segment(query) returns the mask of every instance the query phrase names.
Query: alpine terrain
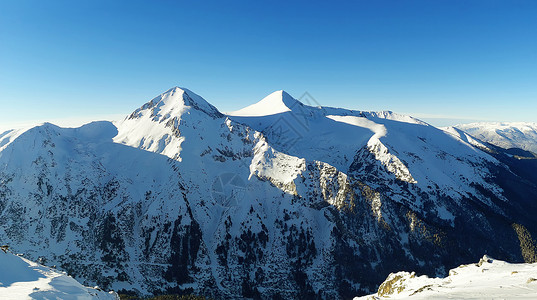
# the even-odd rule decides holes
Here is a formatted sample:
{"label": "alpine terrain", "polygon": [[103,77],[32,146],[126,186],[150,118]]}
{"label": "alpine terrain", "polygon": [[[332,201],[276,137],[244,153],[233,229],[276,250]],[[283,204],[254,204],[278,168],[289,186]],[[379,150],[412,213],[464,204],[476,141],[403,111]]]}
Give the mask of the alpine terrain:
{"label": "alpine terrain", "polygon": [[0,242],[31,259],[66,272],[85,285],[137,295],[196,294],[218,299],[229,298],[345,298],[373,293],[391,272],[410,270],[430,276],[446,276],[450,268],[477,260],[485,254],[509,262],[537,262],[536,238],[537,232],[537,183],[508,153],[495,149],[461,131],[444,131],[414,118],[390,112],[371,112],[305,105],[283,91],[274,92],[259,102],[238,111],[225,114],[191,91],[175,87],[151,100],[119,122],[94,122],[78,128],[63,128],[47,123],[25,130],[12,130],[0,134]]}
{"label": "alpine terrain", "polygon": [[456,127],[484,141],[503,148],[519,148],[523,150],[530,151],[537,154],[537,123],[513,122],[511,123],[485,122],[483,123],[474,123],[457,125]]}

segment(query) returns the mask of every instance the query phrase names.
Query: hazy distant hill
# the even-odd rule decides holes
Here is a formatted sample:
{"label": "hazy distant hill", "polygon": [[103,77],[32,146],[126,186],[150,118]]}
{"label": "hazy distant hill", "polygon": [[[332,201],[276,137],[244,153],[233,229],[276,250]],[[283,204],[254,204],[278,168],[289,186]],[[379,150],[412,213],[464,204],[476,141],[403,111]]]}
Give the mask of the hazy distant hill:
{"label": "hazy distant hill", "polygon": [[476,137],[481,140],[503,148],[518,148],[535,153],[537,153],[537,123],[509,122],[493,122],[489,123],[479,123],[463,124],[454,126]]}

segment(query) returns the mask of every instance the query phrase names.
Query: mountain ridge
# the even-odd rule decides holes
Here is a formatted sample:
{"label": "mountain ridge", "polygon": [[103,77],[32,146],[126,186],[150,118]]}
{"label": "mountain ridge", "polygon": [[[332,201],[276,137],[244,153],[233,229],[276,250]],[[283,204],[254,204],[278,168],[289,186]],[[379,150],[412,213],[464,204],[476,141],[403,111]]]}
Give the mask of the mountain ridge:
{"label": "mountain ridge", "polygon": [[172,88],[144,105],[123,120],[116,122],[98,122],[75,129],[44,125],[23,133],[11,131],[0,140],[0,210],[0,237],[18,251],[57,265],[86,284],[144,295],[168,293],[195,293],[217,298],[302,298],[306,297],[348,298],[374,291],[390,272],[410,268],[431,275],[443,274],[450,268],[485,252],[504,260],[523,261],[531,251],[531,240],[537,230],[532,222],[537,188],[519,178],[507,165],[460,138],[415,119],[391,113],[375,113],[305,106],[273,115],[246,118],[220,114],[183,89]]}

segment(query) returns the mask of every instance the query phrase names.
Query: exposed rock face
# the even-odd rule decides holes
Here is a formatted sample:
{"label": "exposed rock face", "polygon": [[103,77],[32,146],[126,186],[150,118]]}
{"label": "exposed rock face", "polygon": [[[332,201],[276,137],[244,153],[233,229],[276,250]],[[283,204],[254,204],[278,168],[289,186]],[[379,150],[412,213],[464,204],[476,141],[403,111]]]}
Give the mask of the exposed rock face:
{"label": "exposed rock face", "polygon": [[532,237],[529,231],[523,226],[519,224],[514,223],[512,225],[519,239],[520,243],[521,252],[525,262],[528,263],[533,263],[537,262],[537,253],[536,242]]}
{"label": "exposed rock face", "polygon": [[[450,268],[486,253],[505,260],[522,261],[531,257],[531,235],[536,236],[537,191],[535,184],[512,172],[507,165],[462,140],[417,120],[391,113],[374,113],[311,107],[289,100],[290,96],[282,92],[282,105],[296,104],[276,115],[249,117],[224,116],[200,97],[187,90],[174,88],[153,99],[119,123],[95,122],[76,129],[60,128],[47,123],[24,132],[9,132],[0,136],[0,240],[16,250],[50,265],[56,265],[86,284],[146,294],[175,293],[195,293],[217,298],[346,298],[374,291],[390,272],[408,268],[431,275],[444,274]],[[284,135],[293,131],[292,140]]]}

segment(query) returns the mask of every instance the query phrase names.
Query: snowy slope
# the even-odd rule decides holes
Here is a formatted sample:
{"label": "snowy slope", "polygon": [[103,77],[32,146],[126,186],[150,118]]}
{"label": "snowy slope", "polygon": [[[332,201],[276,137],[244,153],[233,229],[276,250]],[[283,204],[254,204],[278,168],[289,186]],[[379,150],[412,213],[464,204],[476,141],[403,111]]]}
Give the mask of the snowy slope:
{"label": "snowy slope", "polygon": [[0,152],[4,149],[12,142],[16,139],[22,134],[28,130],[34,127],[35,126],[28,126],[30,127],[26,127],[12,130],[8,130],[2,133],[0,133]]}
{"label": "snowy slope", "polygon": [[83,286],[71,277],[57,271],[8,252],[0,251],[0,265],[3,269],[0,273],[0,299],[55,299],[74,300],[107,299],[114,300],[120,298],[113,292],[107,293],[99,289],[89,288]]}
{"label": "snowy slope", "polygon": [[510,122],[493,122],[489,123],[476,123],[456,125],[455,127],[466,132],[475,137],[481,140],[506,149],[513,148],[518,148],[535,153],[537,153],[537,123],[514,122],[508,123]]}
{"label": "snowy slope", "polygon": [[478,263],[460,266],[449,271],[449,276],[442,278],[430,278],[426,276],[418,276],[414,273],[403,272],[393,273],[381,284],[378,292],[372,295],[354,298],[355,300],[376,299],[535,299],[537,292],[537,264],[512,264],[491,258],[485,255]]}
{"label": "snowy slope", "polygon": [[282,91],[276,92],[249,108],[225,115],[191,90],[175,87],[152,99],[121,121],[91,123],[78,128],[66,128],[45,124],[26,130],[4,133],[0,140],[0,239],[28,257],[64,270],[84,284],[145,295],[168,293],[195,293],[217,298],[304,297],[344,298],[371,292],[390,272],[411,268],[430,275],[438,275],[478,254],[486,252],[503,259],[518,261],[533,260],[531,243],[521,243],[534,237],[537,189],[510,171],[507,166],[477,148],[464,136],[445,132],[413,118],[389,112],[363,112],[335,108],[306,106]]}
{"label": "snowy slope", "polygon": [[[454,199],[461,198],[461,191],[464,197],[473,184],[482,185],[500,195],[501,191],[496,187],[487,183],[482,179],[488,175],[474,166],[490,164],[499,164],[495,159],[474,147],[470,141],[452,135],[411,117],[388,112],[367,112],[325,107],[313,107],[302,104],[283,91],[277,91],[259,102],[244,109],[229,114],[232,120],[246,124],[265,135],[272,146],[280,151],[309,160],[325,162],[346,173],[362,173],[361,176],[368,176],[361,159],[370,154],[390,173],[392,178],[407,182],[422,190],[439,189]],[[273,112],[266,107],[278,108]],[[466,178],[465,182],[455,178]],[[415,203],[418,209],[421,203]]]}
{"label": "snowy slope", "polygon": [[487,152],[493,151],[492,150],[488,144],[476,138],[464,131],[455,127],[443,127],[441,129],[448,133],[453,135],[458,138],[474,146],[479,149],[481,149]]}

